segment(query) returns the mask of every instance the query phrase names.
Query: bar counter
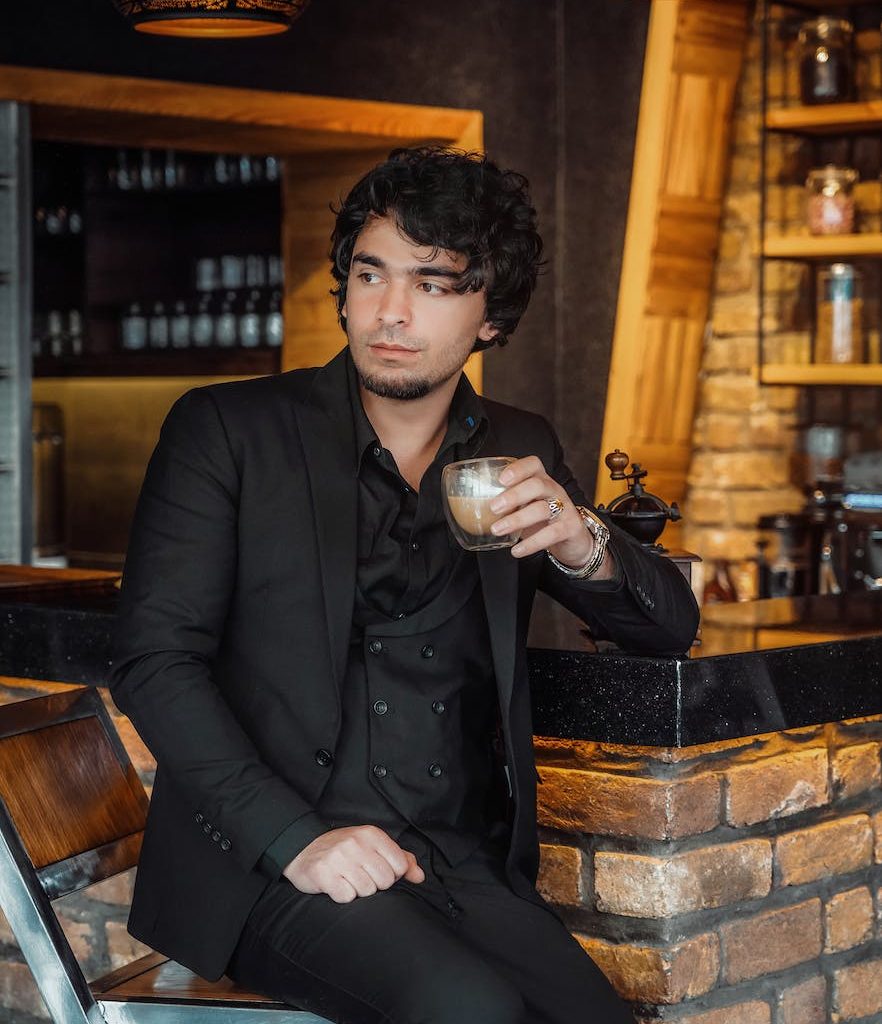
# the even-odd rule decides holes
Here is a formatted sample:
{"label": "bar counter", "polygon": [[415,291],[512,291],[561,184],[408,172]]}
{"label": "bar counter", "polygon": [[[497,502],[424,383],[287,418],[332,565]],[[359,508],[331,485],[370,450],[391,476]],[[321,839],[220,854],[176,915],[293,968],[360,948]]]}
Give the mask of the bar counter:
{"label": "bar counter", "polygon": [[[882,1001],[882,593],[707,606],[702,622],[702,645],[683,658],[653,658],[587,650],[589,642],[577,626],[561,650],[529,650],[533,703],[541,850],[540,890],[633,1008],[638,1020],[702,1024],[810,1024],[878,1020]],[[103,684],[117,592],[112,575],[96,579],[0,587],[0,675],[7,676],[4,701],[63,683]],[[117,715],[126,743],[138,743],[128,723]],[[139,748],[142,775],[149,783],[149,754]]]}

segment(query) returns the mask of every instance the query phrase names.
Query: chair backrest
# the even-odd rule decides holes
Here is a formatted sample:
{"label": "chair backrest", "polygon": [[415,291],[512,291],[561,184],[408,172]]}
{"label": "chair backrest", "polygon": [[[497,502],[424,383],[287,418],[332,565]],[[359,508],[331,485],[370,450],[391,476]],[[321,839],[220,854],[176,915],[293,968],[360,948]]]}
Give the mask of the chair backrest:
{"label": "chair backrest", "polygon": [[0,706],[0,902],[54,1020],[67,1023],[103,1020],[49,902],[137,864],[149,800],[98,692],[90,687]]}

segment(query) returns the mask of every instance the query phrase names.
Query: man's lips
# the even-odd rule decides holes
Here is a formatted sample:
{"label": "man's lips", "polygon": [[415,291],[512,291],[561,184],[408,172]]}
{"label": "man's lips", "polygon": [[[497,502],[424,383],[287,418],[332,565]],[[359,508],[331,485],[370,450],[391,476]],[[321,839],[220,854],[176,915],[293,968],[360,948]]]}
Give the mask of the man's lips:
{"label": "man's lips", "polygon": [[369,347],[380,354],[415,354],[419,350],[407,348],[403,346],[399,346],[380,343],[376,343]]}

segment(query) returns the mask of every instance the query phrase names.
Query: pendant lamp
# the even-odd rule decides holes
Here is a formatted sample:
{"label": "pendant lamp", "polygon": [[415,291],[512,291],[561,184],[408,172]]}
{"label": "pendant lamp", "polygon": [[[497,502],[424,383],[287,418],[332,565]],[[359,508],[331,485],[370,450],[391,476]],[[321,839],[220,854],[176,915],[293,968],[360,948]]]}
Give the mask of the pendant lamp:
{"label": "pendant lamp", "polygon": [[146,33],[208,39],[258,36],[283,33],[308,4],[309,0],[113,0],[115,7],[137,31]]}

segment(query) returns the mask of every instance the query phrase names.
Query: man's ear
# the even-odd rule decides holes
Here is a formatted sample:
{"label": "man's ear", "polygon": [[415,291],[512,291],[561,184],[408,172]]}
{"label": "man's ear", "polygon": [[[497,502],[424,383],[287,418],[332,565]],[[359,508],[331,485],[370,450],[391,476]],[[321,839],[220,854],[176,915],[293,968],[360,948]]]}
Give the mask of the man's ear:
{"label": "man's ear", "polygon": [[489,321],[485,321],[482,325],[478,332],[478,338],[483,341],[488,342],[492,341],[499,333],[499,329]]}

